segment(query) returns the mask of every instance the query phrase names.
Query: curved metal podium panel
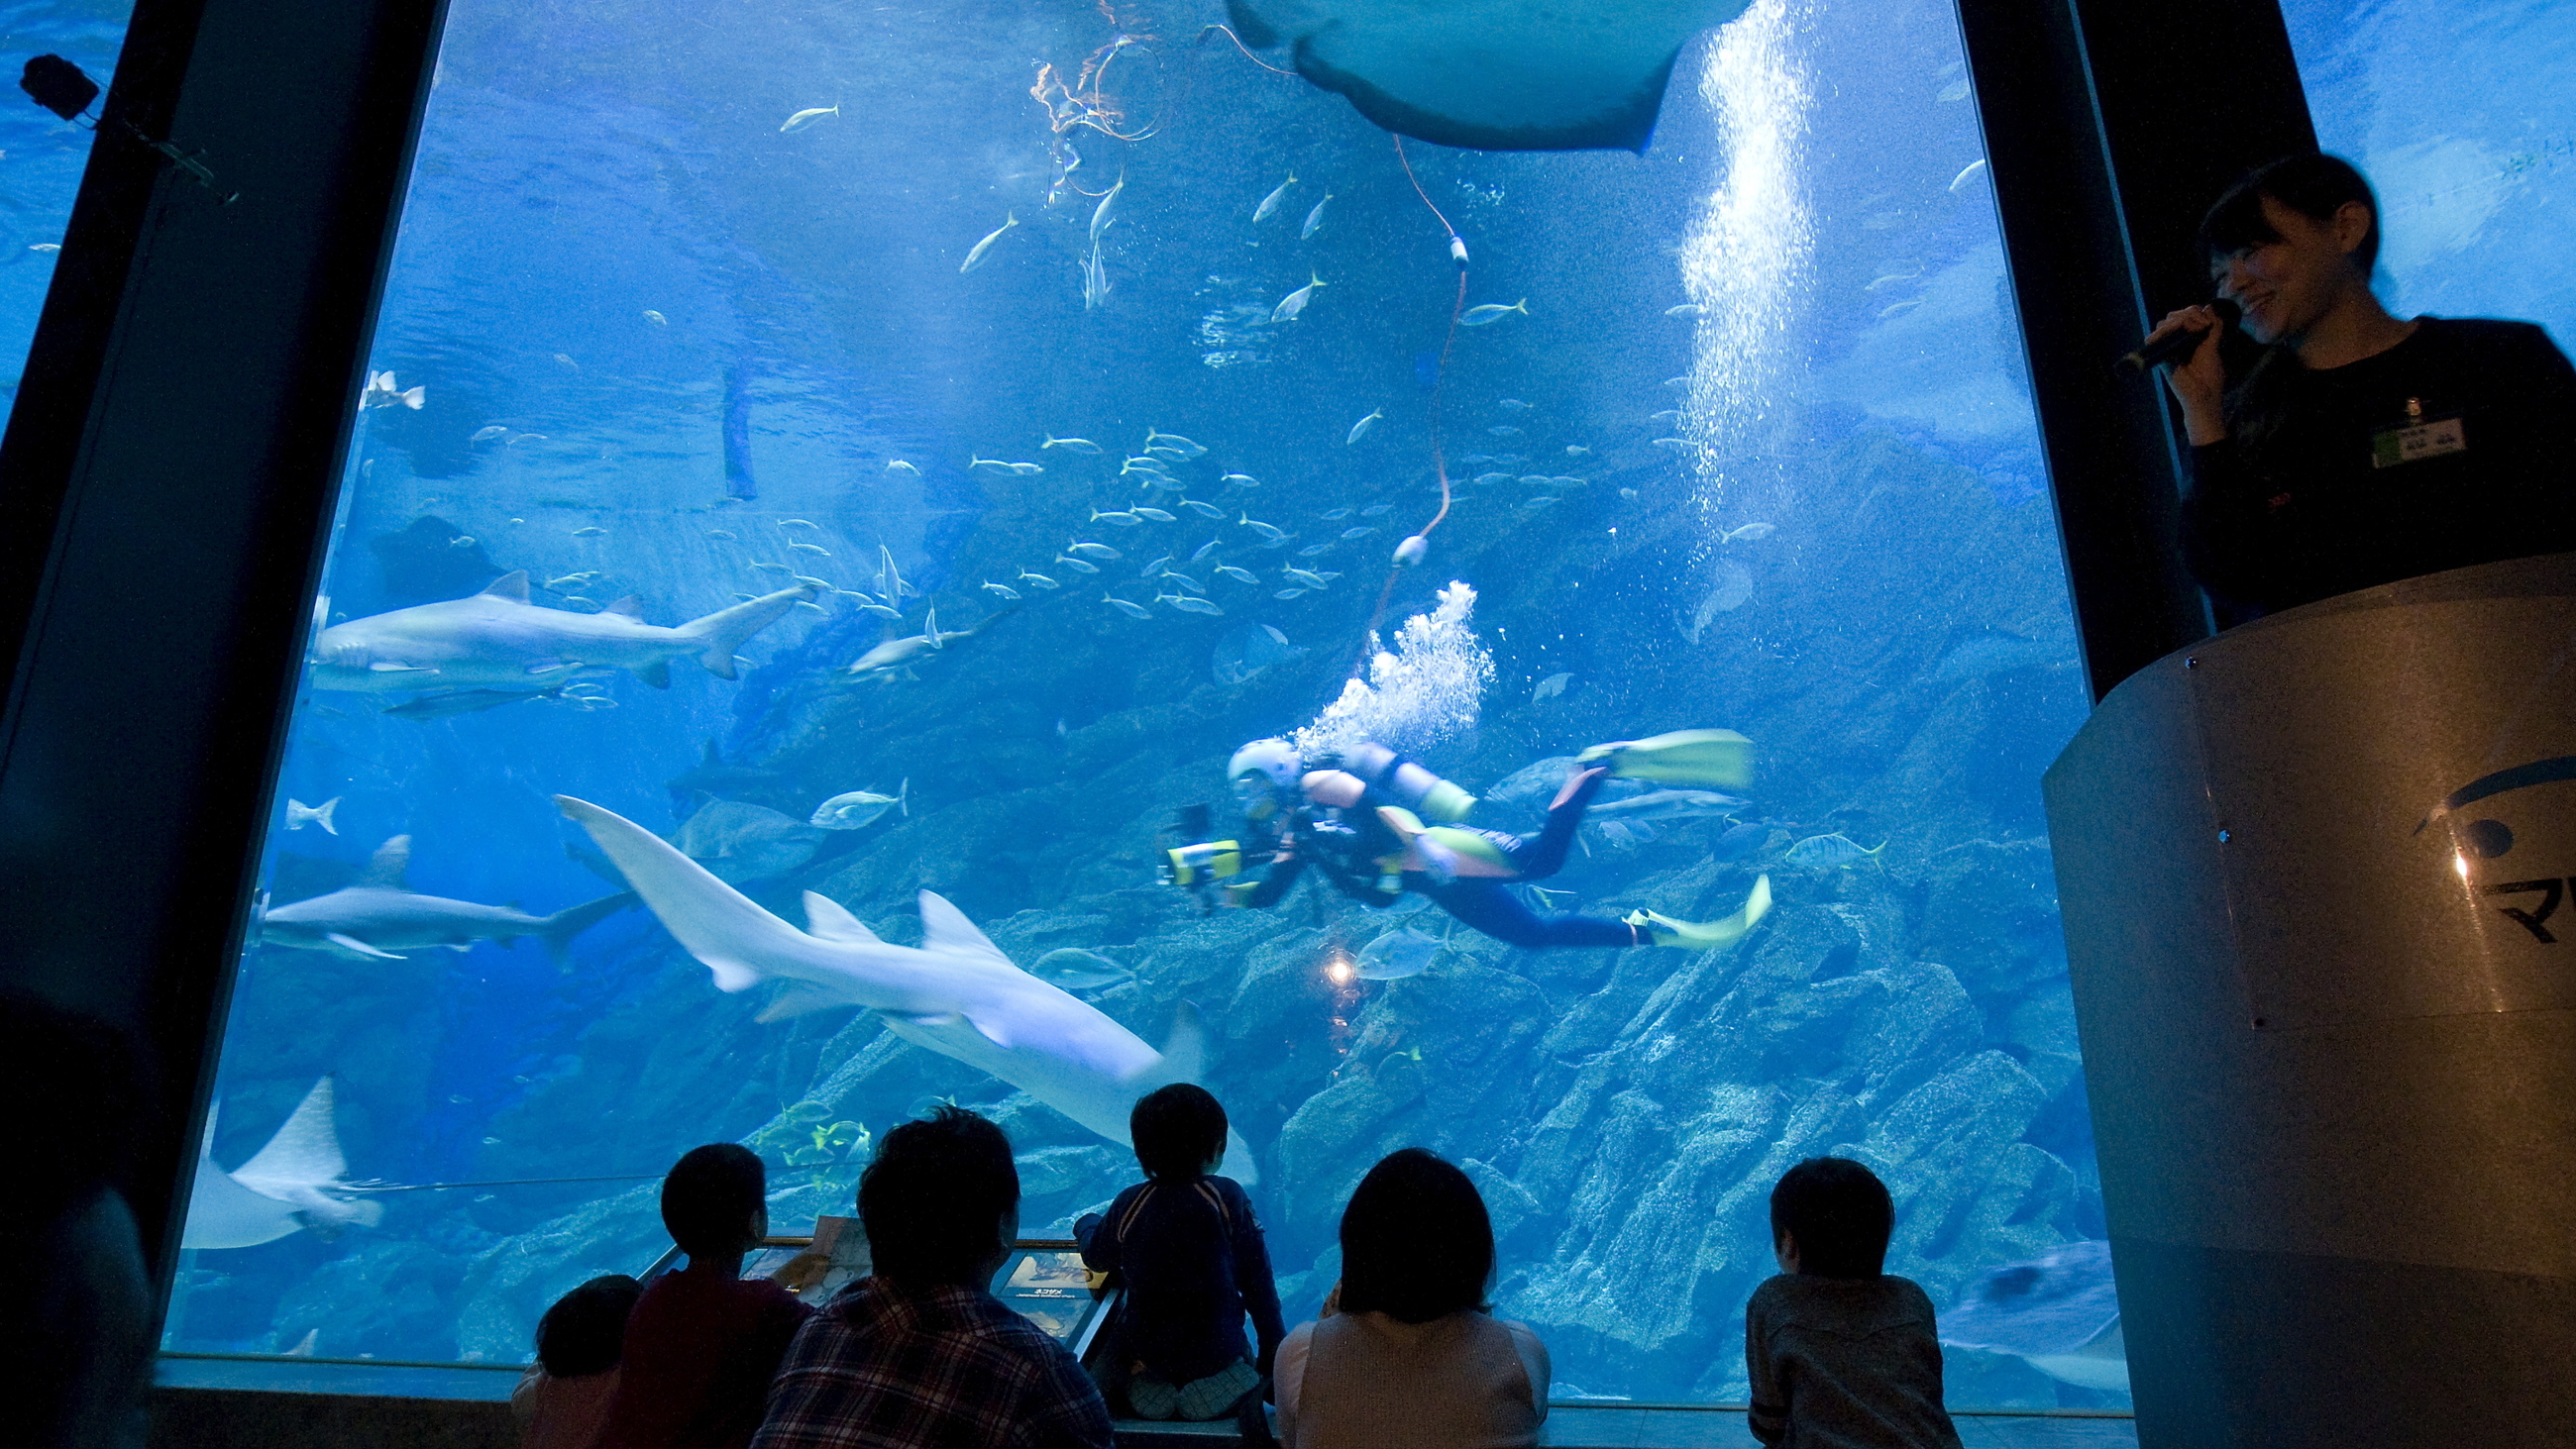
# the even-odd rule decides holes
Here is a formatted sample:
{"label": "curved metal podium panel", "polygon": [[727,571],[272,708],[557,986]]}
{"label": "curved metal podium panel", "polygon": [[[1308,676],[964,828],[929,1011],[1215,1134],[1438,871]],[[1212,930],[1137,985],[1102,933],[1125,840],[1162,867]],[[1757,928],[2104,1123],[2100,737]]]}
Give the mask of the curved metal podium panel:
{"label": "curved metal podium panel", "polygon": [[2576,554],[2463,570],[2354,594],[2267,619],[2163,659],[2113,690],[2046,777],[2048,811],[2143,1445],[2561,1445],[2576,1414],[2576,1090],[2576,649]]}

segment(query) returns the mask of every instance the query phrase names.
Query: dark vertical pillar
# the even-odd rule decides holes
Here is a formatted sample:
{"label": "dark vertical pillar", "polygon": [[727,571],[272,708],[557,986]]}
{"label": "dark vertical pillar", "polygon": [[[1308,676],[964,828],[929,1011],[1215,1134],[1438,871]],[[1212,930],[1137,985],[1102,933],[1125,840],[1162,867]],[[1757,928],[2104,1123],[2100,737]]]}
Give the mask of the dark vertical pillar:
{"label": "dark vertical pillar", "polygon": [[[127,1027],[156,1061],[159,1094],[145,1120],[123,1125],[145,1165],[134,1195],[147,1249],[165,1284],[250,880],[318,560],[443,10],[442,0],[141,0],[0,457],[0,657],[12,666],[0,726],[0,978]],[[204,187],[133,136],[135,130],[197,154],[216,184]]]}
{"label": "dark vertical pillar", "polygon": [[2259,162],[2315,144],[2278,7],[2266,0],[2183,0],[2146,6],[2123,0],[1958,0],[2054,487],[2060,533],[2091,686],[2097,699],[2141,666],[2208,633],[2207,610],[2174,551],[2182,459],[2164,396],[2148,379],[2115,379],[2109,368],[2162,312],[2209,294],[2189,244],[2201,214],[2227,182]]}

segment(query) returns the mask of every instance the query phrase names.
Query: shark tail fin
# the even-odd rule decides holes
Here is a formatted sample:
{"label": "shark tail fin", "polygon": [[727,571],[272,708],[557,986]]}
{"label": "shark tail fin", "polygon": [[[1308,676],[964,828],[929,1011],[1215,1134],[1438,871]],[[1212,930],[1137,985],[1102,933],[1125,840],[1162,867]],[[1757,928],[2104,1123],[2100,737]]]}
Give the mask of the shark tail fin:
{"label": "shark tail fin", "polygon": [[904,777],[900,786],[897,801],[901,814],[907,818],[909,814],[908,799],[908,777]]}
{"label": "shark tail fin", "polygon": [[536,933],[553,959],[559,963],[563,961],[574,937],[611,914],[639,903],[638,896],[627,890],[567,908],[543,919],[543,925]]}
{"label": "shark tail fin", "polygon": [[701,665],[711,673],[726,679],[737,678],[734,657],[740,647],[797,603],[813,598],[811,586],[800,586],[751,599],[681,625],[678,631],[692,644]]}
{"label": "shark tail fin", "polygon": [[311,820],[327,834],[338,835],[334,819],[337,807],[341,802],[342,797],[333,797],[313,810]]}

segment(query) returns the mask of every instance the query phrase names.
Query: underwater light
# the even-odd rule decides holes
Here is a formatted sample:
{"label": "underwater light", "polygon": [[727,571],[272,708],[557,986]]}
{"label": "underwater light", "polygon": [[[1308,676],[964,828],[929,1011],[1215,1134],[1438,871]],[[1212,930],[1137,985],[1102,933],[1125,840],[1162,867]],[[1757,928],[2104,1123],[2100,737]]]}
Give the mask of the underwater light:
{"label": "underwater light", "polygon": [[1329,959],[1324,972],[1336,986],[1346,986],[1354,979],[1356,972],[1353,962],[1347,955],[1336,951]]}

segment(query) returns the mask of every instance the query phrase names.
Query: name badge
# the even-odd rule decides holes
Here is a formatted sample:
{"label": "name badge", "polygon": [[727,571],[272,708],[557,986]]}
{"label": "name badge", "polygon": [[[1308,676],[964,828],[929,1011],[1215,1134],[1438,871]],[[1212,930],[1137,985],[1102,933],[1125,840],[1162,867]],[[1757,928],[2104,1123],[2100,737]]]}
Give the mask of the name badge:
{"label": "name badge", "polygon": [[2378,432],[2372,436],[2374,468],[2386,468],[2467,450],[2461,417],[2451,416]]}

